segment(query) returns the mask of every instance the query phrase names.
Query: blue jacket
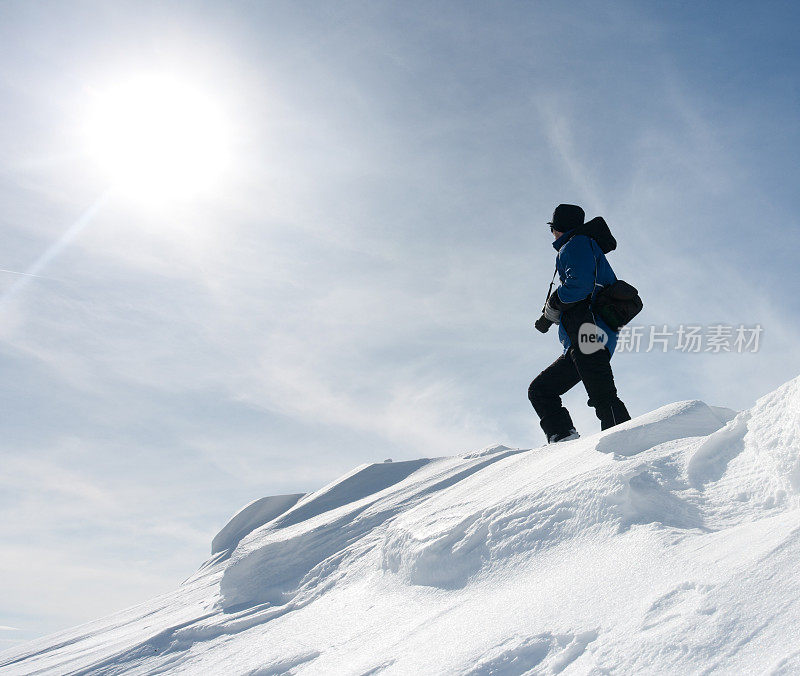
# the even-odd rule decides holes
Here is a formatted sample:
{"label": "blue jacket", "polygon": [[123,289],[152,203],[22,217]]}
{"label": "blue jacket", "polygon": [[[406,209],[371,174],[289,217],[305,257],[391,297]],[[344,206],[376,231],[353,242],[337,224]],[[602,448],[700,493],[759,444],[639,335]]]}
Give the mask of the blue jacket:
{"label": "blue jacket", "polygon": [[[560,283],[556,290],[559,299],[564,303],[572,303],[583,300],[592,293],[596,283],[597,287],[596,292],[618,280],[599,246],[594,240],[585,235],[577,235],[570,237],[570,233],[565,233],[554,241],[553,245],[557,252],[556,265]],[[608,335],[607,347],[612,355],[617,343],[617,336],[600,317],[595,316],[594,323]],[[571,341],[560,323],[558,335],[566,353]]]}

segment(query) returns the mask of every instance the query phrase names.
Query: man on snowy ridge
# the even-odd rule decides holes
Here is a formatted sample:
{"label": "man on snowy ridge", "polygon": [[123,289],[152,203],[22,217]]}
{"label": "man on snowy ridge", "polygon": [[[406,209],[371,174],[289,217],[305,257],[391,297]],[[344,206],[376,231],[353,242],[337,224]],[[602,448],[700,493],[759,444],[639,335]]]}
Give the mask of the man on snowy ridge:
{"label": "man on snowy ridge", "polygon": [[542,316],[534,326],[545,334],[553,323],[559,324],[558,335],[564,349],[562,354],[533,380],[528,389],[528,397],[540,420],[540,425],[550,443],[577,438],[578,434],[567,409],[562,405],[561,396],[579,382],[583,383],[589,397],[588,405],[594,408],[603,430],[630,419],[629,413],[617,394],[610,363],[617,341],[617,333],[595,311],[594,302],[599,291],[615,283],[617,279],[604,254],[616,248],[616,242],[602,217],[584,224],[584,210],[577,205],[561,204],[554,211],[552,221],[548,223],[555,239],[553,245],[556,250],[556,272],[561,283],[548,297]]}

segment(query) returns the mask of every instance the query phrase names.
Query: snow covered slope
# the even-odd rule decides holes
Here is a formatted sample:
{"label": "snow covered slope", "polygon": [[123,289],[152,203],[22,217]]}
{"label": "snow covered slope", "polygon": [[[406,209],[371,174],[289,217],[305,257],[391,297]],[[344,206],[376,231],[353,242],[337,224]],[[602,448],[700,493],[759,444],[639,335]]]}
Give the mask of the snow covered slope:
{"label": "snow covered slope", "polygon": [[323,674],[756,673],[800,673],[800,377],[759,400],[752,409],[737,414],[696,401],[677,402],[612,429],[578,440],[531,450],[496,447],[460,456],[363,466],[313,494],[265,498],[246,507],[215,537],[212,558],[177,590],[116,615],[1,653],[2,674],[59,673]]}

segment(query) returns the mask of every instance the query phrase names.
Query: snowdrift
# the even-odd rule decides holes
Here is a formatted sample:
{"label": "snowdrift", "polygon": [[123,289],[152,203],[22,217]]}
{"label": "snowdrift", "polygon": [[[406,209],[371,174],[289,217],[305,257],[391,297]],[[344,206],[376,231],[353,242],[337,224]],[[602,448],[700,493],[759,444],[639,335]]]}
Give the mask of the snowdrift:
{"label": "snowdrift", "polygon": [[673,403],[612,429],[570,442],[528,450],[497,446],[459,456],[365,465],[312,494],[268,497],[245,506],[214,539],[211,558],[177,590],[123,612],[0,654],[2,673],[382,674],[697,673],[798,673],[800,669],[800,578],[796,571],[800,548],[800,377],[759,400],[753,408],[739,413],[693,401]]}

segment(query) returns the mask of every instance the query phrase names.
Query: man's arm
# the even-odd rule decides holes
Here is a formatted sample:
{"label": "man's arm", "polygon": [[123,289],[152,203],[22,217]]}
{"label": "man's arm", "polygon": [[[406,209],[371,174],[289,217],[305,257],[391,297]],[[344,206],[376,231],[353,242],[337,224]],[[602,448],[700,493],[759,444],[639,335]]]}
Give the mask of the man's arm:
{"label": "man's arm", "polygon": [[552,324],[559,324],[562,311],[567,310],[576,305],[592,293],[594,285],[596,261],[592,244],[588,237],[582,236],[575,236],[561,249],[560,258],[565,270],[565,279],[549,297],[542,311],[542,316],[534,325],[540,332],[545,333]]}
{"label": "man's arm", "polygon": [[556,305],[561,304],[557,309],[563,310],[583,300],[592,293],[594,285],[596,261],[591,241],[587,236],[575,236],[565,244],[559,255],[565,274],[564,280],[557,288],[553,295],[558,299]]}

